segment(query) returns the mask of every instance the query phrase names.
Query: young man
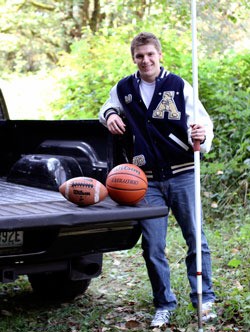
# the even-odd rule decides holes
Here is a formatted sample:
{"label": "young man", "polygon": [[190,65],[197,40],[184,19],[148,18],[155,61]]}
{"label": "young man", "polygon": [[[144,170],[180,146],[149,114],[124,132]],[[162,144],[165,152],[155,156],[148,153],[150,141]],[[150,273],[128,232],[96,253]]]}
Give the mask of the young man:
{"label": "young man", "polygon": [[[172,212],[180,226],[188,248],[186,260],[187,274],[191,289],[190,297],[194,307],[197,307],[196,270],[196,236],[194,186],[194,164],[193,141],[198,139],[201,144],[201,152],[204,153],[209,151],[213,137],[213,125],[206,111],[200,102],[198,106],[199,110],[199,124],[194,123],[192,87],[183,79],[165,70],[160,64],[162,54],[160,41],[151,33],[139,33],[132,41],[131,46],[132,59],[138,68],[137,72],[120,80],[111,90],[109,98],[100,110],[100,120],[109,130],[113,134],[122,136],[127,128],[123,120],[124,116],[134,138],[133,151],[133,163],[142,168],[148,177],[148,189],[144,200],[152,205],[166,204]],[[178,304],[170,285],[170,271],[165,252],[168,218],[164,217],[151,220],[145,220],[141,221],[143,256],[145,260],[153,292],[153,298],[156,311],[150,327],[159,327],[169,323],[171,314]],[[202,231],[203,311],[203,320],[206,321],[216,316],[211,309],[215,299],[211,279],[211,266],[210,253],[205,235]]]}

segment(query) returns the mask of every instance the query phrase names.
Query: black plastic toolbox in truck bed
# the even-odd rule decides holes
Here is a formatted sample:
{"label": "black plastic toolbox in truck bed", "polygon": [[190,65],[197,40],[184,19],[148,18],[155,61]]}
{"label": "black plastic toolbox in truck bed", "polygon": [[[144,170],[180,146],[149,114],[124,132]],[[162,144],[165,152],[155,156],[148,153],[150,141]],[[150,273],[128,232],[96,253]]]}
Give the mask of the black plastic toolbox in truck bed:
{"label": "black plastic toolbox in truck bed", "polygon": [[138,241],[140,236],[139,222],[143,219],[156,217],[166,215],[168,211],[166,207],[154,207],[145,205],[141,203],[135,206],[122,206],[112,201],[109,197],[97,204],[86,207],[80,207],[68,201],[59,193],[58,188],[65,180],[78,176],[87,176],[95,178],[104,184],[107,174],[111,168],[120,163],[129,162],[131,136],[129,134],[122,137],[112,137],[104,127],[96,120],[69,121],[9,120],[2,94],[0,93],[0,276],[0,282],[12,282],[20,275],[28,275],[29,279],[34,290],[41,295],[67,297],[71,298],[86,290],[91,279],[101,274],[103,253],[107,252],[132,248]]}

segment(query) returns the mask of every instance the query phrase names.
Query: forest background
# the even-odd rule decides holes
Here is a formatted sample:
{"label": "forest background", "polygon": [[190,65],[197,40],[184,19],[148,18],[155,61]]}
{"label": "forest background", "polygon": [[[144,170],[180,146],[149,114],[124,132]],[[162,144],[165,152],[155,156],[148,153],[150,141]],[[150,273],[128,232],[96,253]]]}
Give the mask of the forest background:
{"label": "forest background", "polygon": [[[132,37],[141,31],[151,31],[160,38],[163,49],[163,64],[169,70],[192,82],[191,17],[190,1],[182,0],[142,0],[138,1],[78,0],[12,0],[6,1],[0,0],[0,71],[1,75],[0,84],[6,96],[11,118],[20,119],[28,118],[53,119],[73,119],[96,118],[100,107],[105,101],[112,86],[121,78],[136,70],[131,58],[129,46]],[[199,76],[199,96],[214,122],[215,136],[211,152],[204,156],[201,168],[202,196],[206,226],[211,234],[212,249],[215,253],[215,284],[218,289],[218,303],[225,307],[220,324],[220,331],[224,331],[231,324],[238,332],[249,329],[249,215],[250,124],[249,83],[250,79],[249,36],[249,17],[250,9],[248,1],[218,0],[197,0]],[[181,318],[184,325],[188,323],[189,314]],[[173,228],[177,230],[177,225],[173,222]]]}

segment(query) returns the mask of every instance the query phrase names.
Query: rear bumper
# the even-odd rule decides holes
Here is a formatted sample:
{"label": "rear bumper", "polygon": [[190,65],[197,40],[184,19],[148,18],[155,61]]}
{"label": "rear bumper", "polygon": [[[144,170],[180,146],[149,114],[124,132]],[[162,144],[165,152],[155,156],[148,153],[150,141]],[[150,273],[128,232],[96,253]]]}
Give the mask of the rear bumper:
{"label": "rear bumper", "polygon": [[10,265],[0,266],[0,282],[7,283],[15,281],[19,275],[27,275],[56,272],[66,272],[70,280],[76,280],[91,279],[97,277],[101,274],[102,268],[102,262],[103,254],[93,254],[85,256],[73,258],[68,260],[41,262],[37,261],[28,263],[23,261],[16,262]]}

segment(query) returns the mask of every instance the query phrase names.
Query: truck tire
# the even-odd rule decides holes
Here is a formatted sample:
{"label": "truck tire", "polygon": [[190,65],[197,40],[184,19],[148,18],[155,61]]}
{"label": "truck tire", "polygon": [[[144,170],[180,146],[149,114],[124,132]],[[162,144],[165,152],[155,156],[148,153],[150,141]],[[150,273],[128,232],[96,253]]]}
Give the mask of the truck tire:
{"label": "truck tire", "polygon": [[51,273],[46,273],[32,274],[28,275],[29,281],[35,294],[40,297],[49,299],[62,300],[72,300],[77,296],[83,294],[87,289],[92,279],[75,280],[71,280],[67,274],[62,272],[49,272]]}

